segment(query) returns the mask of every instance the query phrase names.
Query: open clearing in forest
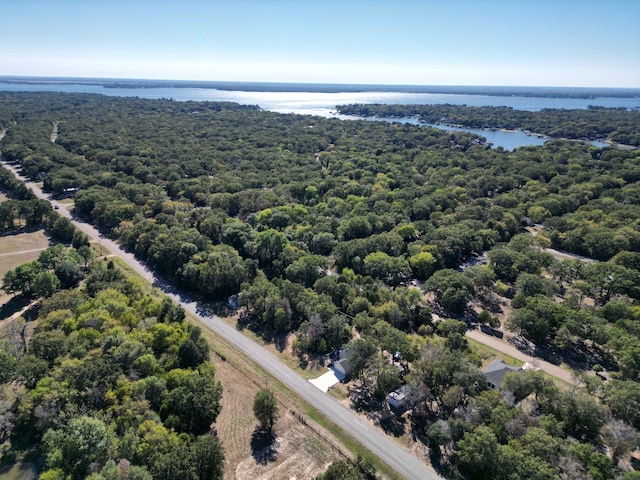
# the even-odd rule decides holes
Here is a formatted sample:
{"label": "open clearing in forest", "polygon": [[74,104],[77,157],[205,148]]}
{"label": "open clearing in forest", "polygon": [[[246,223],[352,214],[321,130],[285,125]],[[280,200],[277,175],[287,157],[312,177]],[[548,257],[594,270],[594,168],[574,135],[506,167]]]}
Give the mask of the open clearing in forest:
{"label": "open clearing in forest", "polygon": [[24,464],[23,463],[19,463],[14,465],[6,471],[0,470],[0,480],[33,480],[37,478],[37,470],[33,465],[28,463]]}
{"label": "open clearing in forest", "polygon": [[[14,269],[21,264],[33,261],[37,259],[41,251],[47,248],[50,244],[49,239],[42,230],[32,232],[12,234],[8,234],[0,237],[0,281],[8,271]],[[0,306],[5,304],[12,296],[7,294],[0,289]]]}
{"label": "open clearing in forest", "polygon": [[267,448],[252,445],[252,438],[256,430],[257,422],[253,413],[253,400],[256,392],[265,386],[267,381],[256,371],[250,371],[251,367],[239,354],[235,352],[208,331],[204,330],[203,334],[207,337],[212,347],[212,360],[216,367],[216,375],[223,385],[222,408],[215,425],[225,451],[225,463],[224,476],[225,480],[255,480],[304,479],[313,478],[324,471],[333,462],[344,458],[328,442],[319,435],[308,425],[301,422],[297,415],[291,411],[286,398],[282,398],[277,391],[281,417],[274,429],[276,436],[275,449],[269,452]]}

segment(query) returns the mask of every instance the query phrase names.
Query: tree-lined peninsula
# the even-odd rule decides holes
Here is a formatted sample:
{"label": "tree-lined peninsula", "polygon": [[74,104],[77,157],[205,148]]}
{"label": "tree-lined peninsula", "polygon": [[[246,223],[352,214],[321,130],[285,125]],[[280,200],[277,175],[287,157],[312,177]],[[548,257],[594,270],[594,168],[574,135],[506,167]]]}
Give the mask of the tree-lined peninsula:
{"label": "tree-lined peninsula", "polygon": [[368,117],[401,118],[414,117],[425,123],[448,125],[482,129],[495,129],[522,130],[555,138],[563,138],[583,140],[605,140],[612,143],[636,146],[640,146],[640,109],[610,108],[591,106],[586,109],[543,109],[539,111],[527,111],[514,109],[510,107],[500,107],[488,106],[476,107],[461,105],[393,105],[375,104],[353,104],[336,106],[337,111],[341,114]]}

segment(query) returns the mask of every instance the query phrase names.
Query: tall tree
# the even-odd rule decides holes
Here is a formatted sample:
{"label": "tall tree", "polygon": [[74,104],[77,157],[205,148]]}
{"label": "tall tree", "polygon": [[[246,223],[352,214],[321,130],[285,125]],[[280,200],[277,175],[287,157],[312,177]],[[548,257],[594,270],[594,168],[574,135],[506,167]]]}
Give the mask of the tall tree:
{"label": "tall tree", "polygon": [[279,418],[279,409],[277,399],[272,391],[268,389],[261,389],[255,394],[253,409],[255,417],[260,423],[262,429],[266,430],[271,434],[273,427]]}

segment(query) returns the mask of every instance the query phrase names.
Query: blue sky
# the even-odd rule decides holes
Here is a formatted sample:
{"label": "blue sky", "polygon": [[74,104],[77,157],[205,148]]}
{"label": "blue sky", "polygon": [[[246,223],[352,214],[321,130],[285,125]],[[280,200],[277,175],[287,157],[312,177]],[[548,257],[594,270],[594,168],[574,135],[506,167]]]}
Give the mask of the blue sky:
{"label": "blue sky", "polygon": [[1,0],[3,49],[0,58],[0,75],[61,76],[237,81],[442,85],[504,85],[640,87],[640,0],[451,0],[447,1],[381,0],[194,0],[174,1],[152,0]]}

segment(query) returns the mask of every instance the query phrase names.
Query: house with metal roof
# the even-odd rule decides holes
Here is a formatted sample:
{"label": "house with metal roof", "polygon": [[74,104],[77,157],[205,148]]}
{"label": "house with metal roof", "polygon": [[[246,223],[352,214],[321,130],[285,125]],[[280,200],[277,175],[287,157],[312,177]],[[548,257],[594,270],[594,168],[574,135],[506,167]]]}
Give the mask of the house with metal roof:
{"label": "house with metal roof", "polygon": [[499,389],[501,388],[507,373],[515,371],[522,371],[522,367],[516,367],[508,365],[501,359],[495,360],[485,367],[482,371],[486,378],[488,386],[493,389]]}

